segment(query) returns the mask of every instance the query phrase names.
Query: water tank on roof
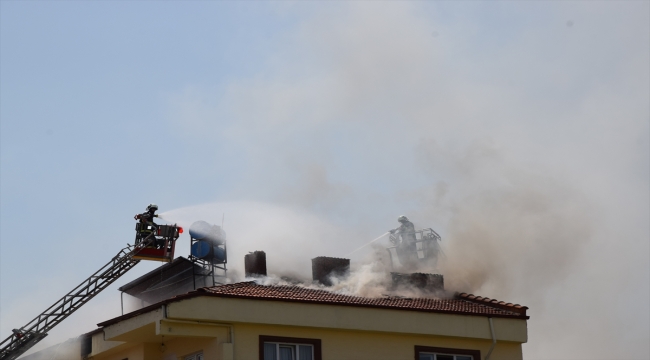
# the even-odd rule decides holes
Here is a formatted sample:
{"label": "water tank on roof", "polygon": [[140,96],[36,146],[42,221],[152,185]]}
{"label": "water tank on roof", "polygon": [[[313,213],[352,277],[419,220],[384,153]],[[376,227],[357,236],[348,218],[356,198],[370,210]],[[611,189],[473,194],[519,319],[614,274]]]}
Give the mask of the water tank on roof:
{"label": "water tank on roof", "polygon": [[191,242],[191,255],[195,258],[208,261],[214,264],[225,263],[227,258],[225,246],[226,234],[220,226],[210,224],[204,221],[196,221],[189,227],[189,233],[192,239]]}
{"label": "water tank on roof", "polygon": [[204,221],[196,221],[190,226],[189,231],[190,236],[194,239],[203,241],[210,244],[215,245],[221,245],[225,243],[226,239],[226,234],[221,227],[216,225],[212,225]]}
{"label": "water tank on roof", "polygon": [[218,263],[226,261],[226,254],[225,249],[219,246],[203,240],[195,241],[191,246],[191,255],[199,259],[208,260],[212,259]]}

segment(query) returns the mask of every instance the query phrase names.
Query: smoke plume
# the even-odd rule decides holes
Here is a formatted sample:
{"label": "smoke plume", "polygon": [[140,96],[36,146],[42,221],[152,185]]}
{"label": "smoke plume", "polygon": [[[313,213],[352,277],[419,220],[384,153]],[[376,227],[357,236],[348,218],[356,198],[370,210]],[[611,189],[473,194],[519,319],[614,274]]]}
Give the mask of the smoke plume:
{"label": "smoke plume", "polygon": [[[256,75],[232,80],[220,93],[191,86],[170,99],[170,120],[192,142],[218,134],[218,143],[236,150],[245,171],[222,169],[237,173],[237,182],[228,192],[229,199],[254,199],[251,213],[240,208],[241,221],[226,211],[226,228],[237,260],[253,249],[267,251],[270,273],[309,274],[309,259],[316,256],[343,256],[397,225],[396,216],[406,214],[419,228],[432,227],[442,235],[445,255],[436,270],[444,274],[447,287],[530,306],[530,343],[524,346],[526,358],[647,358],[650,335],[648,247],[649,192],[648,111],[648,5],[600,3],[527,3],[506,8],[510,15],[529,26],[513,33],[485,23],[502,24],[504,15],[486,4],[476,13],[459,4],[355,3],[329,7],[326,13],[309,11],[309,5],[281,7],[280,12],[302,15],[292,31],[272,40],[274,50]],[[370,247],[352,255],[352,264],[359,264],[341,290],[370,296],[385,272],[378,261],[361,261],[373,252]],[[570,336],[557,336],[558,325]],[[205,145],[206,155],[218,151]],[[214,156],[213,165],[219,167],[219,156]]]}

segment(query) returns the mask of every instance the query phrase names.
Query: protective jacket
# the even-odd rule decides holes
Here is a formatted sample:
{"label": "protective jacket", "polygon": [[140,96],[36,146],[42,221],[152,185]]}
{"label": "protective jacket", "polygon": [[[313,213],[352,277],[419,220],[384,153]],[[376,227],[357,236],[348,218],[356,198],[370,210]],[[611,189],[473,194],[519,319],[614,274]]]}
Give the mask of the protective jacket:
{"label": "protective jacket", "polygon": [[140,214],[135,215],[133,219],[139,220],[140,224],[140,235],[145,234],[153,232],[153,229],[149,229],[148,226],[157,227],[152,218],[159,216],[155,214],[155,210],[150,210]]}
{"label": "protective jacket", "polygon": [[158,216],[159,215],[155,214],[155,210],[150,210],[150,211],[139,214],[135,216],[135,219],[139,220],[141,224],[142,223],[145,224],[149,223],[153,223],[153,218]]}
{"label": "protective jacket", "polygon": [[402,240],[402,245],[409,247],[414,247],[416,239],[415,232],[415,228],[413,223],[407,220],[401,223],[399,227],[391,231],[393,233],[397,233],[401,236]]}

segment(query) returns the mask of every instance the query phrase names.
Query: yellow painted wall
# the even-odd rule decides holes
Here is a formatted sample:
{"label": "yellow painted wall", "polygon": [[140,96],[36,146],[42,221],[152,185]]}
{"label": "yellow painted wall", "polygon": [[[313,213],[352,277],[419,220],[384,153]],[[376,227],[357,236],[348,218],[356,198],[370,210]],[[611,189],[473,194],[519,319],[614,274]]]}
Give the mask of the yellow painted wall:
{"label": "yellow painted wall", "polygon": [[204,355],[204,359],[221,359],[222,357],[219,353],[218,338],[178,338],[166,342],[166,349],[165,353],[151,354],[153,356],[144,360],[176,360],[192,354],[199,351],[202,351]]}
{"label": "yellow painted wall", "polygon": [[[415,345],[479,350],[483,359],[492,345],[489,340],[393,333],[326,329],[271,325],[235,324],[235,343],[234,350],[235,360],[259,359],[259,335],[321,339],[323,360],[413,360]],[[160,343],[140,343],[126,350],[104,356],[100,354],[94,357],[93,360],[122,360],[126,358],[130,360],[177,360],[198,351],[203,351],[206,360],[224,360],[220,345],[224,339],[199,337],[176,337],[165,340],[166,352],[160,352]],[[522,359],[521,343],[511,342],[498,342],[492,354],[492,360]]]}
{"label": "yellow painted wall", "polygon": [[203,351],[204,355],[204,359],[221,359],[222,357],[219,352],[218,338],[182,338],[178,337],[171,340],[165,340],[165,352],[161,351],[161,343],[142,343],[134,344],[133,347],[117,352],[95,355],[89,360],[121,360],[125,359],[132,360],[176,360],[181,359],[185,356],[190,355],[198,351]]}
{"label": "yellow painted wall", "polygon": [[[167,318],[223,322],[251,323],[340,329],[344,330],[383,331],[394,333],[437,335],[452,337],[474,338],[490,340],[491,336],[488,318],[483,316],[473,316],[453,314],[347,306],[276,301],[268,301],[214,297],[198,297],[169,304],[167,308]],[[501,341],[527,342],[527,320],[507,318],[494,318],[494,325],[497,339]]]}
{"label": "yellow painted wall", "polygon": [[91,360],[96,360],[113,359],[120,360],[124,359],[133,360],[144,360],[144,351],[145,345],[141,343],[134,343],[133,346],[126,349],[115,352],[100,353],[94,356],[90,357]]}
{"label": "yellow painted wall", "polygon": [[122,342],[116,341],[108,341],[104,340],[104,332],[93,334],[91,339],[92,345],[91,344],[92,351],[91,356],[95,354],[104,353],[110,351],[118,351],[123,349],[129,347],[129,346]]}
{"label": "yellow painted wall", "polygon": [[[259,359],[258,343],[260,335],[308,338],[321,339],[323,360],[375,360],[379,359],[396,360],[414,360],[414,345],[480,350],[483,359],[492,344],[490,340],[470,340],[461,338],[383,333],[375,332],[334,330],[283,326],[277,326],[246,324],[238,324],[235,328],[235,359]],[[521,344],[512,342],[498,342],[490,358],[497,360],[506,359],[522,359]]]}
{"label": "yellow painted wall", "polygon": [[[413,360],[415,345],[424,346],[479,350],[483,359],[492,344],[488,317],[314,304],[207,297],[200,297],[169,304],[165,310],[140,315],[105,328],[104,337],[107,341],[116,340],[127,342],[92,358],[98,360],[176,360],[198,351],[203,351],[205,360],[233,360],[227,355],[231,352],[228,323],[234,326],[234,360],[259,360],[259,335],[321,339],[323,360]],[[521,344],[527,340],[526,320],[494,318],[494,327],[498,341],[491,358],[495,360],[522,359]],[[163,354],[159,348],[164,335],[166,350]]]}

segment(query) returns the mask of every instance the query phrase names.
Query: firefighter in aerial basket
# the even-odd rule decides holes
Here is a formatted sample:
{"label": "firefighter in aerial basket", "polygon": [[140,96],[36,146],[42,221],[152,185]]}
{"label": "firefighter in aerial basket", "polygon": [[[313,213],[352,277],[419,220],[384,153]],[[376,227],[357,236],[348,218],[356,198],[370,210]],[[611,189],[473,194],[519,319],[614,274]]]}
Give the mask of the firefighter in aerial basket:
{"label": "firefighter in aerial basket", "polygon": [[414,225],[406,216],[402,215],[397,218],[401,225],[395,229],[389,230],[391,241],[397,246],[396,251],[401,264],[405,266],[414,263],[417,259],[416,237]]}
{"label": "firefighter in aerial basket", "polygon": [[138,235],[136,239],[136,244],[143,240],[150,236],[150,235],[154,237],[154,242],[151,244],[154,246],[160,246],[156,243],[154,234],[152,235],[157,228],[157,226],[153,220],[154,218],[159,216],[154,213],[158,210],[158,206],[155,204],[149,204],[147,207],[145,212],[140,214],[135,215],[134,218],[139,221],[139,230]]}

